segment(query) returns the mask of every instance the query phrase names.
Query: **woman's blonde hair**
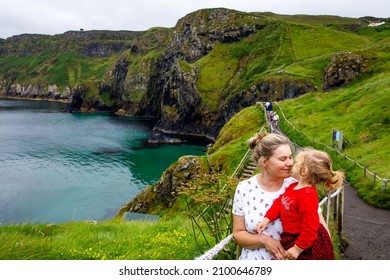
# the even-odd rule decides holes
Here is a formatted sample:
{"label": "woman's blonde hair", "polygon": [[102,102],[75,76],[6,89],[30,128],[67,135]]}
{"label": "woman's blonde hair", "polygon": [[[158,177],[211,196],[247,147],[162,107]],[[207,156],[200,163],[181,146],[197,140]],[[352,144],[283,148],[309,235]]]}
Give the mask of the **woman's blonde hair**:
{"label": "woman's blonde hair", "polygon": [[333,171],[332,166],[332,161],[330,156],[325,152],[309,148],[305,148],[299,152],[296,157],[297,160],[300,159],[302,160],[302,165],[308,169],[309,174],[306,178],[309,184],[314,185],[321,183],[323,183],[328,190],[334,190],[342,187],[343,181],[345,177],[343,172],[339,170],[337,171]]}
{"label": "woman's blonde hair", "polygon": [[249,148],[253,150],[252,152],[253,158],[257,163],[262,156],[266,159],[269,159],[277,148],[282,145],[290,145],[289,139],[279,134],[263,132],[259,132],[252,137],[248,140],[248,144]]}

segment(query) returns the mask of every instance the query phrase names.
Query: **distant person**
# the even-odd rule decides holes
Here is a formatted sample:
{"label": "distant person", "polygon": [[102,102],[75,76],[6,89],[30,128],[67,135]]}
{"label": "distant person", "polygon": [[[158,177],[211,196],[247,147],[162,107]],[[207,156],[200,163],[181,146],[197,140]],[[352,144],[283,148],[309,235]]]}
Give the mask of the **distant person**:
{"label": "distant person", "polygon": [[277,113],[275,112],[273,112],[272,117],[272,121],[271,119],[273,127],[276,128],[279,126],[279,117]]}
{"label": "distant person", "polygon": [[331,239],[328,231],[320,222],[318,214],[318,194],[316,188],[317,184],[323,183],[328,190],[333,190],[342,187],[344,176],[343,171],[332,171],[332,162],[330,156],[325,152],[312,149],[305,149],[297,154],[296,158],[296,162],[293,168],[292,175],[299,180],[291,184],[282,195],[275,200],[261,222],[256,225],[257,233],[261,234],[267,228],[268,224],[279,218],[282,222],[283,231],[281,234],[281,243],[284,249],[287,250],[286,259],[315,260],[330,260],[334,259],[334,251]]}
{"label": "distant person", "polygon": [[266,114],[268,118],[269,119],[270,119],[273,108],[272,103],[270,102],[266,102],[265,105],[266,110]]}

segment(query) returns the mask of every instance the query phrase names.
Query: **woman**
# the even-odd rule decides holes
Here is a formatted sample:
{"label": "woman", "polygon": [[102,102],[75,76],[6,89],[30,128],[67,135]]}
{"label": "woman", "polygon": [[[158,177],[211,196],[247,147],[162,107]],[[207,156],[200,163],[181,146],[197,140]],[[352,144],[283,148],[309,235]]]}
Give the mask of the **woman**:
{"label": "woman", "polygon": [[[291,176],[291,169],[294,163],[289,141],[287,138],[277,134],[258,133],[248,140],[249,147],[253,150],[253,158],[258,164],[262,172],[250,178],[239,183],[236,190],[233,205],[233,235],[237,243],[242,249],[240,259],[253,260],[285,259],[286,253],[279,240],[283,229],[279,219],[270,224],[266,230],[260,236],[256,232],[256,226],[258,222],[262,220],[265,214],[275,199],[279,197],[291,183],[296,182]],[[320,221],[326,228],[324,220],[320,213]]]}

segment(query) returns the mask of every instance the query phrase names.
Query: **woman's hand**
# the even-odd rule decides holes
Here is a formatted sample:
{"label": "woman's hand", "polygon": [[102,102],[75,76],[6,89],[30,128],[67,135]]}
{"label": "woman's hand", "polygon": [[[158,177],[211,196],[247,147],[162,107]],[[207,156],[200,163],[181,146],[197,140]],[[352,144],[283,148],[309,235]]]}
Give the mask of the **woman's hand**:
{"label": "woman's hand", "polygon": [[264,239],[263,240],[264,245],[267,250],[273,257],[273,259],[278,260],[282,260],[286,259],[286,252],[282,246],[279,240],[274,239],[268,236],[263,234],[260,238]]}
{"label": "woman's hand", "polygon": [[244,217],[242,216],[233,215],[233,235],[238,245],[250,249],[255,249],[265,247],[269,253],[274,257],[272,258],[278,260],[285,259],[285,253],[286,253],[279,240],[274,239],[264,234],[260,235],[254,233],[250,233],[246,230]]}

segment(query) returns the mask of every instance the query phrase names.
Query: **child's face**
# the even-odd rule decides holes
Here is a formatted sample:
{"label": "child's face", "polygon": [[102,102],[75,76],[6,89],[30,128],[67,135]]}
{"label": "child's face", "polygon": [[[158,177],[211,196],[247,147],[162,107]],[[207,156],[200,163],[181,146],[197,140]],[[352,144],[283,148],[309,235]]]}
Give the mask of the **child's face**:
{"label": "child's face", "polygon": [[292,169],[292,175],[295,179],[299,179],[300,175],[300,171],[303,165],[303,159],[302,157],[298,155],[296,158],[296,161]]}

